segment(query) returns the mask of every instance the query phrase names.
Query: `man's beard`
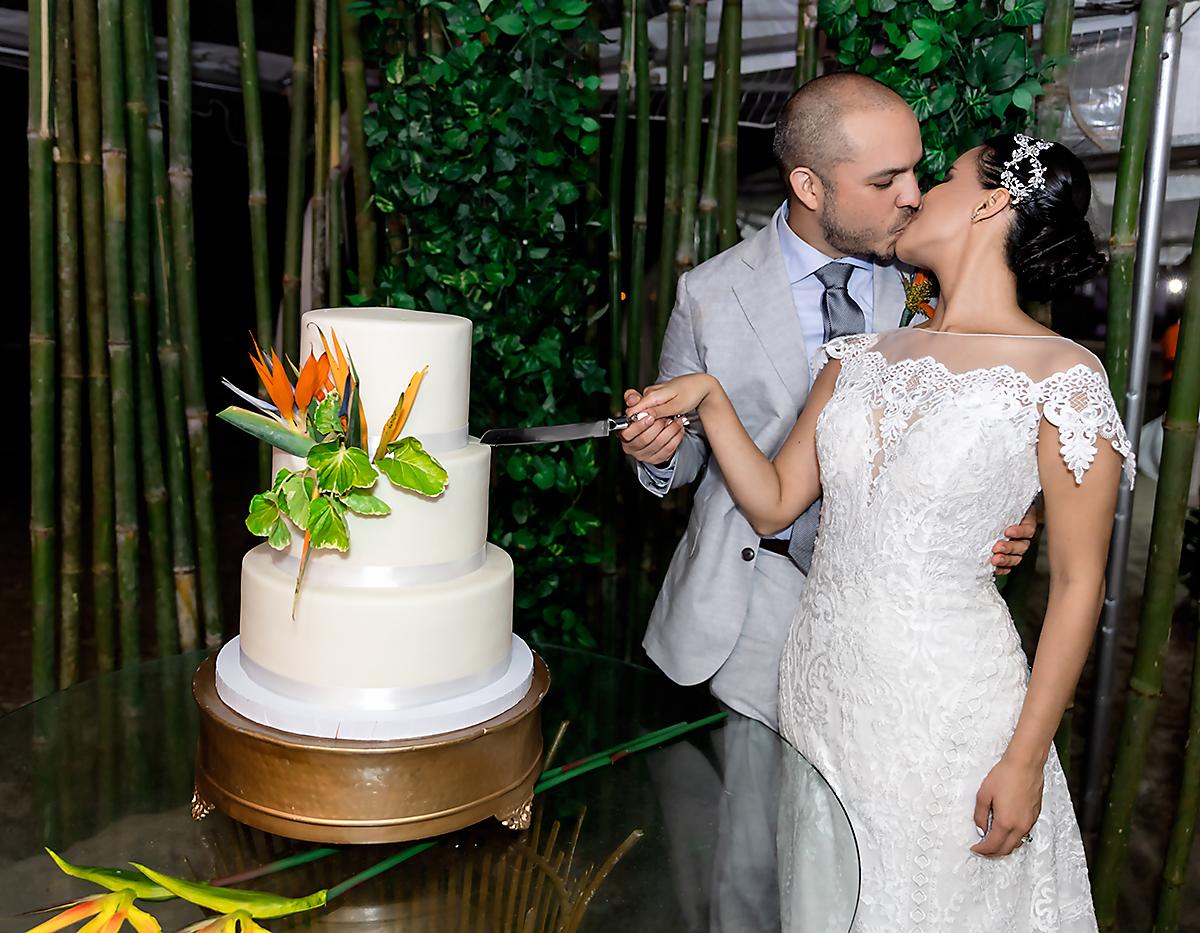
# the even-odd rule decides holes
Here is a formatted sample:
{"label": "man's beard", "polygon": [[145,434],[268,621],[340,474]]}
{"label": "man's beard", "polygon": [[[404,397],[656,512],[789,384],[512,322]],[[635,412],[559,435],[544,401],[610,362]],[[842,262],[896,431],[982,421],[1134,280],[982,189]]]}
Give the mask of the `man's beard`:
{"label": "man's beard", "polygon": [[[895,249],[894,242],[888,247],[886,252],[879,252],[873,240],[874,231],[850,230],[841,223],[832,189],[830,188],[827,195],[825,209],[818,218],[824,240],[832,247],[842,253],[863,258],[875,264],[888,264],[895,258]],[[908,224],[915,213],[915,209],[905,207],[901,222],[888,233],[897,234]]]}

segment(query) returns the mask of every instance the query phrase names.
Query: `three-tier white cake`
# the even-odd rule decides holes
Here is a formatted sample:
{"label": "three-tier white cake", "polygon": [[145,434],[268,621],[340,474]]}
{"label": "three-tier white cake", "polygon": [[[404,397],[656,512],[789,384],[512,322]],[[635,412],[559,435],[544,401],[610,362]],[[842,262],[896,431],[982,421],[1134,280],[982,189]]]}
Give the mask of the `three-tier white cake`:
{"label": "three-tier white cake", "polygon": [[[311,554],[293,616],[293,601],[303,537],[294,531],[291,549],[276,551],[264,542],[245,555],[242,568],[240,634],[221,650],[216,667],[216,691],[228,706],[255,722],[300,735],[369,740],[400,739],[441,734],[480,723],[511,709],[528,692],[533,672],[533,653],[512,631],[513,565],[508,553],[486,542],[490,451],[467,434],[472,325],[466,318],[383,307],[316,310],[303,316],[301,359],[323,352],[320,333],[335,333],[353,360],[360,381],[365,418],[370,432],[381,430],[413,372],[429,367],[404,433],[417,439],[446,468],[447,489],[436,499],[395,488],[382,475],[371,492],[391,506],[390,516],[347,515],[350,545],[346,553],[322,549]],[[300,468],[302,461],[275,450],[274,470]],[[376,432],[367,445],[373,451],[380,437]]]}

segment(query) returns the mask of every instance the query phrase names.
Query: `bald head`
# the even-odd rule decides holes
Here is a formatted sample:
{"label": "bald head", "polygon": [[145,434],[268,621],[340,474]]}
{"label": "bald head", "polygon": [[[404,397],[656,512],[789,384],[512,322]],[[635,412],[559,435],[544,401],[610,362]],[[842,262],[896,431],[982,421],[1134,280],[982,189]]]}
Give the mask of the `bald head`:
{"label": "bald head", "polygon": [[833,165],[855,158],[855,145],[846,130],[847,117],[853,114],[899,108],[908,109],[908,105],[897,93],[872,78],[854,73],[838,73],[820,76],[805,83],[786,101],[777,119],[774,132],[773,153],[784,180],[798,166],[807,166],[828,184]]}

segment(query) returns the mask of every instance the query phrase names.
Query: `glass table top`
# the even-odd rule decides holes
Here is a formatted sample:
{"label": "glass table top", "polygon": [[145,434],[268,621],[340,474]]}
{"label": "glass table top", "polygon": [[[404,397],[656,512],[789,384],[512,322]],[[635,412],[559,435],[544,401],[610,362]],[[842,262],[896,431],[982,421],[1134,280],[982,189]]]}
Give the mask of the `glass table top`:
{"label": "glass table top", "polygon": [[[535,797],[533,825],[521,833],[491,821],[439,838],[436,845],[338,897],[320,910],[262,922],[270,929],[437,931],[640,930],[847,933],[858,897],[858,856],[850,826],[836,797],[818,773],[771,729],[730,711],[727,719],[560,784]],[[223,879],[318,846],[253,830],[216,812],[196,823],[189,814],[198,719],[190,679],[204,651],[144,663],[67,689],[0,718],[0,930],[26,930],[50,915],[20,918],[19,913],[95,893],[98,888],[60,873],[42,849],[47,845],[75,864],[123,867],[130,859],[188,880]],[[702,719],[716,708],[703,688],[678,688],[657,672],[591,653],[549,647],[539,650],[551,669],[552,685],[541,711],[547,749],[566,722],[552,765],[571,761],[675,723]],[[345,847],[305,865],[239,884],[295,896],[330,887],[408,847],[401,845]],[[179,900],[144,905],[169,932],[203,919],[202,909]]]}

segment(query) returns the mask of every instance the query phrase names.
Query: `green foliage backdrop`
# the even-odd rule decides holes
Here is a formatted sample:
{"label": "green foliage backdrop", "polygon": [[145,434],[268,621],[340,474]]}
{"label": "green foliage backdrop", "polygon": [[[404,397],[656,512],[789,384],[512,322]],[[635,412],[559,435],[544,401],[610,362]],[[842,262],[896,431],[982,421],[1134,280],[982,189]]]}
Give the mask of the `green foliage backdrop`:
{"label": "green foliage backdrop", "polygon": [[926,155],[919,169],[924,181],[939,178],[957,155],[996,133],[1021,131],[1029,124],[1035,100],[1054,61],[1034,59],[1026,29],[1043,18],[1046,0],[1004,0],[1000,2],[959,3],[954,0],[820,0],[819,23],[837,49],[837,60],[842,68],[868,74],[898,91],[912,107],[921,123]]}
{"label": "green foliage backdrop", "polygon": [[[586,193],[594,170],[588,161],[600,144],[596,117],[598,80],[585,58],[586,44],[600,40],[586,18],[587,0],[425,0],[415,16],[379,0],[354,5],[366,28],[367,43],[386,79],[364,124],[371,151],[375,201],[388,223],[392,261],[381,269],[376,297],[394,305],[463,315],[475,321],[471,425],[475,432],[492,425],[533,425],[597,418],[605,412],[606,376],[584,334],[602,266],[586,256],[586,239],[603,233],[604,212]],[[591,645],[571,575],[601,560],[600,521],[587,506],[586,493],[598,473],[592,444],[494,450],[501,482],[492,490],[491,538],[513,554],[518,571],[516,598],[519,619],[534,620],[535,632],[561,642]]]}

